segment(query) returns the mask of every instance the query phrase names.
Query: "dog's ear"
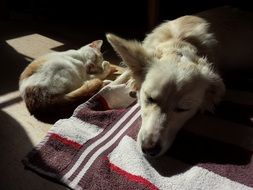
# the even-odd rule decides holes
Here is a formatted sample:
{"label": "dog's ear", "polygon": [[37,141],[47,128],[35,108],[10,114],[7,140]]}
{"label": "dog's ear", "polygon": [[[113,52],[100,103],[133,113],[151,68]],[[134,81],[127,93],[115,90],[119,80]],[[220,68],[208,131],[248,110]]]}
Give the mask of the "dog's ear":
{"label": "dog's ear", "polygon": [[128,66],[130,68],[133,77],[137,86],[141,84],[143,82],[145,75],[145,71],[147,67],[147,66],[151,61],[151,57],[148,53],[142,46],[140,42],[134,41],[126,40],[112,34],[108,34],[106,35],[107,39],[114,49]]}
{"label": "dog's ear", "polygon": [[209,71],[203,72],[205,73],[204,76],[207,80],[208,84],[208,86],[206,90],[205,95],[201,109],[204,111],[205,110],[212,112],[213,111],[216,104],[219,103],[222,97],[225,93],[225,86],[222,79],[221,78],[218,74],[214,72],[210,69]]}

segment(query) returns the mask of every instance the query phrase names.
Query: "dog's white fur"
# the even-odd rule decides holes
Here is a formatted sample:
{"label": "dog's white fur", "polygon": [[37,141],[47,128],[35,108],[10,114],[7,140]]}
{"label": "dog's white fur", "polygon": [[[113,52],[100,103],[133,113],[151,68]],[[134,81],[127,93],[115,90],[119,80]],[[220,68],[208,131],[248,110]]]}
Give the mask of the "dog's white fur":
{"label": "dog's white fur", "polygon": [[[157,156],[163,154],[171,145],[179,129],[181,129],[185,122],[195,115],[198,110],[212,110],[215,104],[219,102],[225,91],[225,87],[222,79],[215,69],[211,61],[216,60],[217,41],[215,37],[217,35],[211,32],[211,25],[204,19],[198,16],[184,16],[177,19],[163,23],[148,34],[142,43],[136,41],[126,40],[111,34],[107,34],[107,39],[129,68],[134,82],[134,88],[137,92],[138,99],[141,107],[142,119],[142,125],[138,134],[137,140],[143,152],[152,156]],[[221,45],[224,49],[224,44]]]}

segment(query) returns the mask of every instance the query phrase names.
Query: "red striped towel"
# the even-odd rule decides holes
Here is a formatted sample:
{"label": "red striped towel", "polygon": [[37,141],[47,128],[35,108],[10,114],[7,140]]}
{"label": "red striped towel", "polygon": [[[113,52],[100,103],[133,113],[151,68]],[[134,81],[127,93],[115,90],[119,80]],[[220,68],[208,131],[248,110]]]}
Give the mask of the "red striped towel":
{"label": "red striped towel", "polygon": [[251,120],[253,108],[252,102],[237,102],[237,95],[228,101],[221,104],[215,115],[198,115],[190,121],[178,135],[171,149],[162,157],[147,160],[138,150],[136,144],[136,138],[140,124],[140,109],[135,100],[128,96],[128,92],[124,85],[120,85],[112,87],[106,87],[88,101],[77,108],[72,117],[57,121],[43,141],[28,154],[24,160],[24,164],[29,168],[44,176],[49,177],[74,189],[92,189],[96,190],[105,189],[173,189],[177,190],[192,189],[253,189],[253,161],[252,157],[253,143],[253,129]]}

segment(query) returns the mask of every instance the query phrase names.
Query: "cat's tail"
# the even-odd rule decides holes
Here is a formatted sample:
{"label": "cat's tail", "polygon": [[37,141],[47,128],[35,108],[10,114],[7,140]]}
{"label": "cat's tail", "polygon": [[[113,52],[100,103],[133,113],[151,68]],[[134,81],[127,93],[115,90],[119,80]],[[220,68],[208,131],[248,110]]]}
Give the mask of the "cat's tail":
{"label": "cat's tail", "polygon": [[90,79],[92,80],[87,81],[79,88],[71,92],[70,92],[64,96],[64,102],[72,102],[79,101],[81,99],[85,98],[90,97],[95,94],[98,90],[102,88],[103,84],[103,81],[99,79]]}
{"label": "cat's tail", "polygon": [[23,97],[25,102],[28,109],[31,114],[36,116],[37,115],[46,114],[46,115],[54,113],[57,114],[57,112],[63,112],[72,109],[72,112],[75,107],[73,107],[73,105],[77,106],[76,103],[81,103],[81,102],[86,100],[96,93],[96,92],[102,88],[103,84],[102,80],[96,79],[92,79],[92,80],[85,82],[82,86],[75,90],[66,94],[55,94],[53,95],[49,93],[47,89],[43,87],[33,86],[27,87],[25,90],[24,97]]}

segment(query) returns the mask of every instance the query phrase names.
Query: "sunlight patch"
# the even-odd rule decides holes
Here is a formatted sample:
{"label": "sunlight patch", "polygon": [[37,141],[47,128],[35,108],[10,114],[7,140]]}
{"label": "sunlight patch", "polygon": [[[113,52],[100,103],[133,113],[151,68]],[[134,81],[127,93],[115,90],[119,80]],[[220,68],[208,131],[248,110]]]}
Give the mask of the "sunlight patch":
{"label": "sunlight patch", "polygon": [[47,53],[52,52],[54,51],[50,49],[63,45],[63,43],[57,41],[41,35],[39,34],[30,34],[32,35],[28,35],[12,39],[5,41],[18,52],[28,57],[27,59],[31,58],[34,59]]}

